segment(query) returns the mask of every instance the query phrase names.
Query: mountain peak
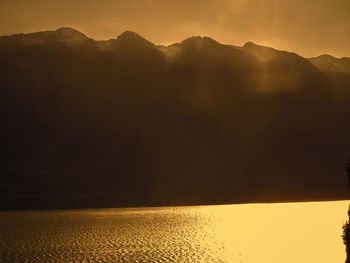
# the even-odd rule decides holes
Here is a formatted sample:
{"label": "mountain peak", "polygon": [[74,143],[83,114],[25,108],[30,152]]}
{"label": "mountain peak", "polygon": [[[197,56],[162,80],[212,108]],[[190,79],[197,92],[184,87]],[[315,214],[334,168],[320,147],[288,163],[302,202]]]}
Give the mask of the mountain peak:
{"label": "mountain peak", "polygon": [[76,41],[87,40],[88,38],[88,37],[79,31],[74,29],[70,27],[63,27],[58,29],[54,32],[59,36],[66,39],[67,40]]}
{"label": "mountain peak", "polygon": [[260,46],[252,42],[248,42],[244,44],[243,48],[246,48],[256,47]]}
{"label": "mountain peak", "polygon": [[125,44],[132,43],[140,43],[144,45],[150,46],[154,46],[155,45],[138,34],[132,31],[126,31],[117,37],[117,41],[120,43],[127,43]]}
{"label": "mountain peak", "polygon": [[61,34],[69,34],[78,35],[82,35],[84,34],[79,31],[73,28],[69,27],[60,27],[62,28],[58,28],[58,29],[54,31]]}
{"label": "mountain peak", "polygon": [[317,57],[314,58],[318,59],[329,60],[334,60],[338,58],[335,58],[335,57],[328,54],[323,54]]}
{"label": "mountain peak", "polygon": [[62,27],[60,28],[59,28],[55,31],[58,32],[67,33],[67,32],[71,33],[75,33],[82,34],[81,32],[71,27]]}
{"label": "mountain peak", "polygon": [[341,58],[339,58],[332,56],[328,54],[324,54],[317,57],[307,59],[319,69],[322,71],[326,72],[330,72],[334,73],[334,72],[347,75],[350,74],[350,59],[345,57]]}
{"label": "mountain peak", "polygon": [[340,60],[346,61],[350,59],[349,57],[337,57],[327,54],[322,54],[322,55],[315,57],[309,58],[307,59],[314,60],[321,60],[334,61],[338,60],[336,61],[342,61]]}
{"label": "mountain peak", "polygon": [[255,50],[257,51],[258,50],[266,52],[284,52],[273,48],[261,45],[248,41],[250,42],[245,43],[242,48],[248,50],[252,51]]}
{"label": "mountain peak", "polygon": [[60,43],[66,45],[71,45],[75,43],[79,43],[92,40],[86,36],[82,33],[72,28],[67,27],[65,28],[60,28],[54,31],[44,31],[32,33],[24,34],[16,34],[8,36],[4,36],[0,38],[0,46],[7,46],[13,48],[13,47],[24,46],[39,45],[43,45],[51,43]]}
{"label": "mountain peak", "polygon": [[209,37],[193,36],[181,42],[181,44],[182,46],[192,48],[196,50],[201,50],[213,47],[216,47],[221,45],[213,39]]}
{"label": "mountain peak", "polygon": [[181,42],[184,44],[195,44],[206,45],[210,44],[211,45],[215,45],[219,44],[218,42],[213,39],[209,37],[203,36],[205,37],[199,36],[193,36],[189,38],[188,38]]}
{"label": "mountain peak", "polygon": [[118,38],[136,39],[144,39],[144,38],[140,36],[140,35],[133,31],[127,31],[129,30],[125,31],[121,34],[120,34]]}

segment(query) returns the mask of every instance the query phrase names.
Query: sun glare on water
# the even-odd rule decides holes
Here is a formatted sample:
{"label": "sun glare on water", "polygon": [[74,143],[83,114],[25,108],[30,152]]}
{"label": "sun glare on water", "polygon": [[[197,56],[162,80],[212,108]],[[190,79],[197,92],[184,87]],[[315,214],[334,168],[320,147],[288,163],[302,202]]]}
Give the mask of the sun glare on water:
{"label": "sun glare on water", "polygon": [[347,212],[349,201],[340,201],[338,202],[287,203],[275,204],[258,204],[225,206],[216,206],[202,207],[201,212],[212,215],[214,219],[210,227],[215,228],[216,236],[216,243],[221,243],[225,252],[226,262],[272,263],[273,262],[296,263],[304,263],[316,262],[320,263],[341,262],[345,262],[345,247],[342,241],[342,226],[346,220]]}
{"label": "sun glare on water", "polygon": [[345,247],[342,240],[342,227],[346,220],[349,201],[333,202],[225,205],[174,207],[123,208],[75,210],[0,212],[0,262],[140,262],[178,262],[287,263],[330,263],[345,262]]}

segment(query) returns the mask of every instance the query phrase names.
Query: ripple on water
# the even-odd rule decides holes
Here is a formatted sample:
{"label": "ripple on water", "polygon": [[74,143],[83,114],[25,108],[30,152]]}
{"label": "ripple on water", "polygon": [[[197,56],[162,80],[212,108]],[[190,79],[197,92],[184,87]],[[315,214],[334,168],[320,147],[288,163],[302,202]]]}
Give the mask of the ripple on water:
{"label": "ripple on water", "polygon": [[[348,202],[321,203],[260,205],[241,205],[159,208],[117,209],[50,211],[0,212],[0,262],[163,262],[257,262],[261,263],[286,262],[312,262],[293,258],[299,250],[307,260],[306,251],[310,251],[313,262],[330,262],[328,258],[339,259],[332,262],[344,261],[345,253],[341,238],[341,227],[345,220]],[[309,245],[308,250],[302,251],[303,239]],[[316,261],[314,250],[323,252]],[[294,252],[286,259],[285,254],[289,253],[292,248]],[[323,226],[323,232],[318,231]],[[304,225],[306,230],[300,228]]]}

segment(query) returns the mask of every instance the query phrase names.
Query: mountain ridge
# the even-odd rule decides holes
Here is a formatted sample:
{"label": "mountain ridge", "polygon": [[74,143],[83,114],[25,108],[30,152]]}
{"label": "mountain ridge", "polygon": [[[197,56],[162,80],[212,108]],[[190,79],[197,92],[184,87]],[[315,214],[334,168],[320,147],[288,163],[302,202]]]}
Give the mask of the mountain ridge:
{"label": "mountain ridge", "polygon": [[339,163],[346,163],[350,147],[350,76],[342,73],[334,73],[318,61],[330,61],[332,69],[348,60],[323,56],[316,61],[310,61],[292,52],[281,51],[251,43],[238,47],[221,44],[208,37],[193,37],[169,46],[157,46],[133,32],[126,32],[117,38],[104,41],[94,41],[70,27],[27,36],[16,36],[10,41],[0,36],[0,121],[2,125],[0,140],[5,157],[0,160],[0,209],[60,208],[105,207],[186,204],[203,204],[249,202],[266,202],[349,199],[345,170]]}
{"label": "mountain ridge", "polygon": [[[5,39],[9,40],[12,38],[31,38],[38,37],[50,34],[52,35],[56,33],[64,39],[69,39],[72,41],[79,41],[88,39],[93,40],[92,38],[87,37],[86,35],[75,29],[70,27],[63,27],[55,30],[51,30],[29,33],[19,33],[7,35],[0,36],[0,45]],[[157,45],[155,44],[147,40],[137,33],[135,32],[126,30],[122,33],[116,38],[107,40],[94,40],[96,42],[105,42],[117,40],[119,39],[117,38],[142,41],[150,45],[155,46]],[[193,43],[212,43],[219,44],[225,46],[231,46],[227,44],[222,44],[218,42],[212,38],[207,36],[193,36],[185,39],[183,41],[167,45],[158,45],[164,47],[170,47],[176,44],[180,44],[192,42]],[[253,46],[261,48],[265,48],[281,52],[286,52],[292,54],[297,54],[293,52],[283,51],[269,47],[256,44],[254,42],[248,41],[243,46],[238,48],[243,49],[248,48]],[[338,58],[328,54],[323,54],[318,56],[309,58],[298,55],[299,56],[311,60],[317,58],[323,58],[329,56],[338,59],[350,59],[349,57]],[[57,41],[57,39],[53,39],[47,41]],[[37,42],[32,42],[33,45]]]}

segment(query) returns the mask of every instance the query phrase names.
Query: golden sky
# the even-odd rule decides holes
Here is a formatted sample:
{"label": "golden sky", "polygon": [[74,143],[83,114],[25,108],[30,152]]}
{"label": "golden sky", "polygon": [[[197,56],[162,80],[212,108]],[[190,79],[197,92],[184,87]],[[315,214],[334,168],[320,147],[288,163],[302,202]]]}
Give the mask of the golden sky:
{"label": "golden sky", "polygon": [[350,57],[350,0],[344,0],[49,0],[0,0],[0,35],[5,35],[55,29],[68,26],[76,29],[95,39],[107,39],[114,38],[126,30],[135,31],[149,40],[157,44],[168,44],[180,41],[194,35],[202,35],[209,36],[225,44],[243,45],[245,42],[252,41],[258,44],[266,45],[285,50],[293,51],[305,56],[315,56],[326,53],[341,57],[346,56]]}

